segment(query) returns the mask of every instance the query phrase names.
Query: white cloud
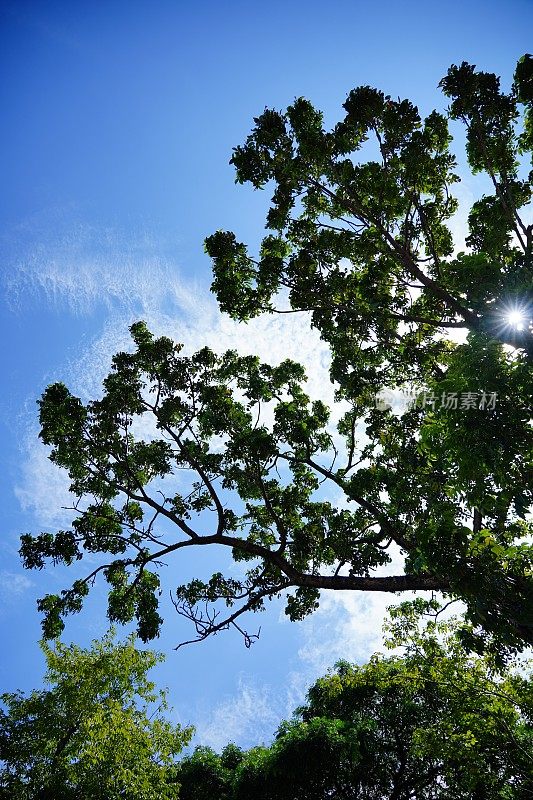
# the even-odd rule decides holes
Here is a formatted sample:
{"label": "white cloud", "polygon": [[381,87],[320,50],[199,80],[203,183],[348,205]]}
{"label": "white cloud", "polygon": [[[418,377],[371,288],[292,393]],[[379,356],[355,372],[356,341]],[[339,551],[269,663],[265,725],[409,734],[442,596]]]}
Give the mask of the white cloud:
{"label": "white cloud", "polygon": [[285,714],[285,709],[278,692],[274,692],[269,686],[257,684],[240,676],[236,694],[225,697],[215,708],[199,717],[199,722],[195,721],[196,734],[195,743],[209,746],[218,751],[231,741],[243,747],[270,742],[281,719]]}
{"label": "white cloud", "polygon": [[[322,592],[319,609],[296,626],[295,633],[300,637],[301,643],[283,684],[275,687],[259,684],[254,680],[240,676],[235,693],[227,696],[210,711],[196,710],[194,717],[196,729],[195,744],[207,745],[219,752],[228,742],[234,742],[242,747],[271,742],[281,720],[290,718],[296,708],[304,702],[306,694],[311,685],[341,659],[356,663],[365,663],[374,652],[385,651],[382,627],[389,606],[398,603],[400,598],[388,593],[339,592]],[[414,593],[403,593],[401,600],[412,599]],[[279,622],[287,619],[282,615]]]}
{"label": "white cloud", "polygon": [[299,649],[298,654],[309,675],[316,677],[322,674],[338,660],[343,659],[360,663],[366,660],[372,653],[383,649],[382,626],[387,607],[396,601],[394,595],[383,593],[363,593],[351,591],[322,592],[319,610],[305,620],[302,626],[303,643]]}
{"label": "white cloud", "polygon": [[[309,389],[322,395],[329,362],[329,350],[315,331],[310,331],[308,319],[304,314],[265,316],[243,325],[220,313],[215,299],[209,292],[208,281],[184,280],[176,263],[158,253],[165,248],[146,233],[140,234],[135,241],[127,241],[115,231],[96,229],[78,222],[73,228],[59,215],[51,220],[46,219],[35,222],[29,240],[35,242],[24,252],[9,253],[10,269],[3,274],[4,290],[11,305],[23,309],[36,303],[78,314],[88,314],[102,308],[108,311],[102,332],[88,347],[79,351],[69,370],[76,390],[92,397],[109,368],[111,357],[117,351],[131,346],[127,328],[135,319],[144,319],[155,334],[170,336],[185,345],[184,352],[190,353],[206,345],[218,352],[233,348],[242,353],[257,353],[264,360],[275,364],[288,356],[308,366],[310,373]],[[61,230],[54,238],[48,232],[51,228]]]}
{"label": "white cloud", "polygon": [[[304,620],[301,626],[302,643],[298,652],[303,668],[301,681],[309,683],[322,674],[338,660],[344,659],[352,662],[361,663],[367,660],[373,653],[385,650],[383,624],[388,615],[387,607],[419,597],[431,597],[431,592],[404,592],[396,594],[388,592],[322,591],[319,610]],[[405,558],[399,546],[392,544],[388,551],[391,562],[376,569],[372,574],[376,576],[403,575]]]}
{"label": "white cloud", "polygon": [[192,295],[182,291],[179,301],[176,294],[171,312],[162,308],[152,309],[146,308],[143,315],[128,313],[108,320],[101,334],[70,368],[76,390],[87,396],[94,396],[110,366],[112,355],[119,350],[132,349],[128,326],[136,319],[143,318],[154,335],[165,335],[184,345],[183,354],[190,354],[206,345],[219,354],[231,348],[242,354],[256,354],[264,362],[276,364],[288,357],[306,366],[308,377],[306,389],[313,397],[320,397],[333,404],[333,389],[328,378],[329,350],[316,331],[310,329],[308,319],[303,315],[262,316],[245,324],[236,322],[220,312],[215,300],[205,288]]}
{"label": "white cloud", "polygon": [[9,601],[9,600],[22,594],[32,586],[34,583],[23,574],[2,570],[0,573],[0,599]]}
{"label": "white cloud", "polygon": [[72,513],[65,508],[72,505],[72,497],[69,492],[69,481],[67,473],[49,461],[48,456],[49,449],[38,440],[36,427],[33,422],[26,434],[23,446],[23,460],[19,482],[15,487],[14,491],[22,509],[33,514],[38,525],[46,528],[69,523],[72,518]]}
{"label": "white cloud", "polygon": [[[110,311],[124,310],[153,312],[172,302],[186,302],[189,290],[185,289],[173,262],[161,254],[164,243],[143,231],[125,238],[118,230],[97,228],[76,220],[68,213],[50,211],[31,220],[11,232],[12,241],[3,242],[9,268],[3,276],[4,290],[11,308],[23,309],[29,305],[44,302],[48,307],[77,314],[89,314],[101,307]],[[22,249],[20,241],[27,243]]]}

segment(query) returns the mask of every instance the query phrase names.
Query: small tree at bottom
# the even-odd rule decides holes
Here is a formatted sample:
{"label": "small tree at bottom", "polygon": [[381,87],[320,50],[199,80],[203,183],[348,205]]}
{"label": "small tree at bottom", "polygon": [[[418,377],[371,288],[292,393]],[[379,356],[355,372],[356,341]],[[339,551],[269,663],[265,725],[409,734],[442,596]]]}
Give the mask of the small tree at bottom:
{"label": "small tree at bottom", "polygon": [[0,714],[0,797],[12,800],[115,800],[169,800],[178,796],[175,778],[175,757],[190,740],[193,730],[172,724],[161,714],[167,707],[165,692],[155,690],[155,684],[147,679],[147,672],[164,657],[155,652],[136,650],[134,636],[121,643],[116,643],[113,631],[87,649],[57,641],[53,647],[41,642],[47,665],[46,681],[50,688],[33,691],[28,697],[19,692],[0,695],[5,708]]}

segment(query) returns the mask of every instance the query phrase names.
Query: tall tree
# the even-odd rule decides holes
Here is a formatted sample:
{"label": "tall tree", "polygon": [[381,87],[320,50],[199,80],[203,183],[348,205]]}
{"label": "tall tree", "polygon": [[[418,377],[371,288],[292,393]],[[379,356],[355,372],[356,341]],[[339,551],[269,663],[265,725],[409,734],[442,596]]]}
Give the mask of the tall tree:
{"label": "tall tree", "polygon": [[177,797],[175,778],[175,757],[190,740],[192,730],[169,723],[162,714],[166,707],[166,698],[147,677],[147,673],[162,657],[153,652],[136,650],[132,636],[124,643],[114,643],[112,634],[86,649],[57,642],[54,647],[42,644],[47,664],[46,681],[50,687],[25,696],[19,692],[0,695],[5,710],[0,710],[0,797],[15,800],[164,800]]}
{"label": "tall tree", "polygon": [[[532,225],[528,223],[533,172],[524,177],[524,164],[533,149],[533,57],[525,56],[518,64],[510,93],[501,92],[499,78],[468,65],[452,66],[440,85],[451,102],[448,114],[466,127],[467,155],[473,172],[486,171],[493,190],[470,208],[467,252],[455,253],[448,221],[458,207],[449,190],[457,179],[446,117],[434,111],[424,121],[410,101],[396,101],[369,86],[353,90],[344,104],[346,115],[330,132],[323,129],[321,114],[300,98],[284,114],[266,109],[247,141],[232,154],[238,181],[275,188],[258,259],[252,258],[232,233],[218,232],[205,241],[214,265],[214,289],[222,309],[242,321],[261,313],[305,313],[331,349],[331,377],[346,411],[334,432],[327,407],[303,392],[304,369],[290,360],[274,367],[230,352],[218,357],[206,348],[187,358],[168,338],[155,339],[141,322],[131,327],[135,351],[116,355],[101,399],[84,405],[61,384],[51,386],[40,401],[41,437],[52,448],[51,459],[69,472],[79,513],[70,530],[23,537],[21,553],[27,568],[42,567],[47,558],[71,563],[87,552],[104,553],[108,557],[67,591],[41,600],[46,635],[58,635],[63,614],[78,610],[94,578],[102,572],[110,584],[109,617],[124,623],[136,617],[143,640],[158,634],[159,563],[186,548],[227,548],[236,560],[251,562],[243,579],[217,571],[209,581],[198,578],[175,591],[175,608],[194,622],[199,639],[231,625],[239,626],[249,643],[253,637],[240,625],[239,616],[288,590],[287,614],[297,620],[317,607],[320,589],[373,591],[436,590],[465,601],[473,645],[492,640],[510,649],[533,643],[533,600],[529,511],[532,500]],[[402,415],[375,405],[383,389],[412,387],[419,395]],[[405,571],[394,576],[379,574],[395,547],[405,555]],[[188,490],[178,493],[170,477],[179,469],[193,476]],[[138,419],[151,420],[152,435],[136,436]],[[462,331],[464,339],[450,338],[450,331]]]}
{"label": "tall tree", "polygon": [[203,746],[180,762],[181,800],[206,800],[215,796],[220,800],[316,800],[321,797],[336,800],[482,800],[524,800],[533,794],[533,716],[531,682],[517,673],[498,674],[490,660],[467,656],[448,626],[439,626],[421,634],[413,632],[413,616],[410,612],[395,623],[397,644],[409,634],[405,655],[388,657],[374,655],[366,665],[356,666],[343,662],[309,689],[306,705],[298,709],[292,720],[282,723],[273,744],[243,751],[230,744],[219,755]]}

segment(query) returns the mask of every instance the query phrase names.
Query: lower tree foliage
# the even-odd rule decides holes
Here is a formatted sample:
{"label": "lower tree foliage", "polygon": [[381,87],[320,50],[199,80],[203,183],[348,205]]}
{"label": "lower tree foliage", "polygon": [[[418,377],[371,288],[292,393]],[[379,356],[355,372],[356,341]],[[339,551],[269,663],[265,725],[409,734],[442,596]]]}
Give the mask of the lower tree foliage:
{"label": "lower tree foliage", "polygon": [[404,611],[392,625],[394,645],[408,641],[404,656],[376,656],[362,667],[340,661],[333,672],[318,680],[309,690],[306,704],[298,709],[293,719],[280,725],[274,744],[243,751],[230,743],[219,756],[206,746],[198,748],[179,765],[180,800],[327,800],[519,800],[533,796],[533,694],[531,682],[518,672],[500,672],[487,657],[468,657],[451,629],[439,624],[417,635],[412,616]]}
{"label": "lower tree foliage", "polygon": [[[157,693],[145,674],[159,659],[153,652],[135,650],[133,638],[116,645],[110,635],[87,650],[58,643],[53,648],[44,644],[49,687],[24,697],[21,693],[3,694],[0,716],[0,797],[6,800],[184,800],[482,800],[525,800],[533,795],[533,687],[524,670],[500,665],[489,655],[468,655],[457,636],[458,622],[438,623],[437,604],[420,600],[392,610],[388,646],[405,649],[401,655],[375,655],[362,667],[343,662],[309,689],[306,702],[289,721],[281,723],[273,744],[244,751],[230,742],[219,755],[203,746],[178,762],[175,757],[190,740],[193,730],[171,725],[160,713],[166,708],[164,693]],[[420,614],[432,612],[436,618],[419,631]]]}
{"label": "lower tree foliage", "polygon": [[166,707],[165,693],[155,690],[154,684],[147,679],[147,671],[162,659],[154,652],[136,650],[132,636],[122,644],[115,644],[111,634],[88,649],[56,643],[54,648],[42,643],[48,669],[45,678],[50,687],[25,696],[19,692],[0,695],[5,710],[0,710],[0,798],[7,800],[168,800],[177,796],[175,777],[175,757],[190,740],[193,731],[168,722],[161,713]]}

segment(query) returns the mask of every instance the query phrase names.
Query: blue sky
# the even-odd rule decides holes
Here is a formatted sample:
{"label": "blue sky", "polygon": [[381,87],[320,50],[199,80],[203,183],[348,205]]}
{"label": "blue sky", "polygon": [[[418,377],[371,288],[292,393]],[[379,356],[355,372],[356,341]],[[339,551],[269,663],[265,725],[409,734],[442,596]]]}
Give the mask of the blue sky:
{"label": "blue sky", "polygon": [[[244,328],[220,316],[209,292],[210,264],[203,252],[203,238],[218,228],[234,229],[241,240],[256,243],[262,234],[266,196],[236,185],[228,159],[265,106],[281,108],[303,94],[325,112],[326,123],[332,124],[341,116],[341,104],[350,89],[363,83],[378,86],[393,96],[408,96],[425,112],[445,106],[436,86],[450,64],[468,60],[509,80],[518,57],[532,48],[533,2],[381,2],[273,2],[268,3],[108,2],[4,2],[0,11],[0,79],[2,190],[0,201],[2,392],[0,403],[3,520],[0,547],[0,622],[4,651],[0,666],[0,688],[28,690],[39,683],[43,663],[36,643],[40,634],[35,598],[69,583],[68,572],[23,573],[17,555],[19,533],[54,529],[64,523],[65,481],[51,469],[37,440],[36,400],[48,383],[61,378],[87,399],[96,393],[112,353],[127,344],[127,324],[143,317],[155,331],[169,333],[193,350],[203,345],[259,352],[264,359],[299,358],[311,369],[311,391],[323,393],[327,353],[301,320],[259,320]],[[306,685],[338,657],[365,659],[380,643],[380,618],[390,597],[326,597],[321,611],[302,624],[289,624],[275,605],[256,622],[262,626],[261,640],[249,650],[231,633],[174,653],[172,647],[190,633],[169,609],[164,632],[156,646],[169,655],[157,678],[168,687],[177,717],[198,726],[198,740],[217,746],[232,738],[245,746],[269,737],[282,717],[297,704]],[[106,630],[104,597],[97,592],[82,616],[69,622],[64,638],[84,642]],[[479,186],[466,174],[458,195],[467,204]],[[178,565],[170,566],[169,585],[182,582]]]}

